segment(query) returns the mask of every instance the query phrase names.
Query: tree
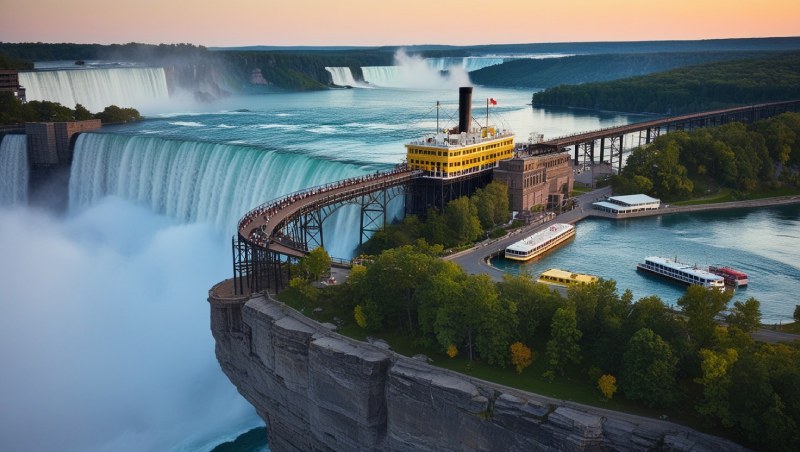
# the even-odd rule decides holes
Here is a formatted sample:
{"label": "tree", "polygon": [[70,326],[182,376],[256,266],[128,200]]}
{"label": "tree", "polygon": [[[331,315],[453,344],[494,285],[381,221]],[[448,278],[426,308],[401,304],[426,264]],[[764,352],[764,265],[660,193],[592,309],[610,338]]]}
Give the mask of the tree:
{"label": "tree", "polygon": [[329,270],[331,266],[331,259],[327,252],[321,247],[317,247],[308,253],[307,255],[300,259],[300,267],[306,274],[310,281],[315,281],[320,280],[321,276]]}
{"label": "tree", "polygon": [[493,181],[484,188],[476,190],[472,197],[472,200],[476,208],[478,218],[483,229],[489,230],[498,224],[506,222],[510,216],[509,202],[507,186],[501,182]]}
{"label": "tree", "polygon": [[475,206],[465,196],[451,201],[445,206],[443,218],[448,232],[448,236],[443,245],[450,246],[457,246],[472,242],[480,236],[482,231]]}
{"label": "tree", "polygon": [[526,273],[518,275],[504,274],[503,281],[498,284],[499,298],[505,302],[513,302],[517,305],[518,332],[517,336],[525,343],[534,343],[538,335],[546,338],[554,314],[557,308],[563,304],[563,300],[558,292],[550,290],[547,285],[536,283],[532,276]]}
{"label": "tree", "polygon": [[[367,298],[371,300],[380,312],[380,316],[388,327],[397,327],[403,325],[410,331],[414,330],[417,325],[416,318],[418,306],[417,290],[430,276],[430,271],[437,259],[411,246],[405,246],[384,251],[368,268],[364,281],[365,287],[369,288]],[[368,320],[371,313],[367,312]],[[370,304],[365,304],[366,310]]]}
{"label": "tree", "polygon": [[99,119],[104,123],[123,123],[133,121],[140,120],[141,116],[137,110],[132,108],[121,108],[115,105],[112,105],[105,108],[102,112],[99,112],[94,116]]}
{"label": "tree", "polygon": [[356,305],[354,309],[354,318],[358,326],[362,328],[366,328],[367,324],[367,319],[365,314],[361,305]]}
{"label": "tree", "polygon": [[574,305],[557,309],[553,317],[551,327],[551,340],[548,341],[546,347],[548,359],[548,369],[545,373],[545,376],[552,380],[556,374],[563,375],[566,364],[580,362],[580,349],[579,342],[582,334],[577,325],[576,313]]}
{"label": "tree", "polygon": [[682,309],[687,318],[687,324],[689,332],[696,346],[701,347],[710,344],[714,334],[714,330],[717,325],[715,319],[725,308],[732,295],[730,292],[723,292],[716,290],[711,290],[699,285],[691,285],[677,303]]}
{"label": "tree", "polygon": [[677,359],[673,356],[670,346],[651,330],[647,328],[642,328],[631,337],[622,359],[621,380],[621,388],[627,397],[632,400],[640,400],[646,405],[652,407],[670,405],[675,399],[675,379]]}
{"label": "tree", "polygon": [[616,379],[613,375],[608,374],[604,374],[598,379],[597,386],[603,395],[606,400],[610,400],[614,394],[617,390]]}
{"label": "tree", "polygon": [[727,317],[727,321],[730,326],[738,328],[745,332],[749,333],[754,331],[760,327],[761,321],[760,302],[751,296],[743,303],[738,301],[734,302],[734,306],[731,310],[731,312]]}
{"label": "tree", "polygon": [[511,357],[511,361],[515,368],[517,373],[519,374],[532,363],[532,353],[531,349],[521,342],[515,342],[510,347]]}
{"label": "tree", "polygon": [[796,305],[795,308],[793,315],[795,322],[800,322],[800,305]]}
{"label": "tree", "polygon": [[76,104],[74,116],[75,120],[86,120],[93,119],[94,115],[85,107],[81,104]]}

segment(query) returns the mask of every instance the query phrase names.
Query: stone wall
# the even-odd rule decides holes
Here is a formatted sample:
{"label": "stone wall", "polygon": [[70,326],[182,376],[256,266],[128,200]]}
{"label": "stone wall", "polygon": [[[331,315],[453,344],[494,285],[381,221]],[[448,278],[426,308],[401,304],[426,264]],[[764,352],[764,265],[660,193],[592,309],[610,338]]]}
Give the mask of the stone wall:
{"label": "stone wall", "polygon": [[222,283],[210,291],[211,327],[216,343],[217,358],[224,372],[268,424],[270,450],[326,451],[331,450],[357,451],[494,450],[718,450],[735,451],[744,449],[729,441],[700,433],[676,424],[557,400],[501,386],[435,367],[422,361],[401,356],[377,346],[349,339],[277,302],[260,295],[250,297],[220,296]]}

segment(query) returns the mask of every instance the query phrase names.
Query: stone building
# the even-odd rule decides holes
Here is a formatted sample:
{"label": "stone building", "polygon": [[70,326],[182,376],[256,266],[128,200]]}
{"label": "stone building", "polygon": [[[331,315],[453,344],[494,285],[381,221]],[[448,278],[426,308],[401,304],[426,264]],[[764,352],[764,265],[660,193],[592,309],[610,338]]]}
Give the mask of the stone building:
{"label": "stone building", "polygon": [[97,129],[101,127],[101,120],[97,119],[92,120],[61,122],[46,122],[26,123],[25,127],[28,138],[28,155],[31,166],[42,167],[71,163],[74,143],[78,133]]}
{"label": "stone building", "polygon": [[15,97],[24,103],[26,101],[25,92],[25,88],[19,85],[18,70],[8,70],[0,69],[0,92],[10,92]]}
{"label": "stone building", "polygon": [[494,169],[494,180],[507,184],[511,210],[521,212],[530,210],[533,206],[540,205],[547,208],[551,208],[561,205],[564,199],[573,189],[574,178],[568,152],[536,155],[528,155],[519,153],[512,158],[498,162],[498,167]]}

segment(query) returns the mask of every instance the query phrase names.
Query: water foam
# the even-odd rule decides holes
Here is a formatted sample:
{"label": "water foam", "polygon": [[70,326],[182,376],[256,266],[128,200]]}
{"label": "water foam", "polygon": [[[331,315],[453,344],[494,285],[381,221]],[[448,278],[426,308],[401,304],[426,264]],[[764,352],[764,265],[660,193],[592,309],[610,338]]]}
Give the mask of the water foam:
{"label": "water foam", "polygon": [[[364,170],[354,165],[240,145],[172,140],[146,136],[87,133],[81,135],[76,143],[69,188],[70,210],[79,210],[95,204],[108,195],[115,195],[150,207],[153,212],[165,214],[186,223],[210,223],[222,231],[234,233],[238,219],[245,213],[261,203],[304,188],[363,174]],[[358,241],[358,209],[342,208],[325,222],[325,237],[336,237],[325,244],[331,256],[350,257]]]}

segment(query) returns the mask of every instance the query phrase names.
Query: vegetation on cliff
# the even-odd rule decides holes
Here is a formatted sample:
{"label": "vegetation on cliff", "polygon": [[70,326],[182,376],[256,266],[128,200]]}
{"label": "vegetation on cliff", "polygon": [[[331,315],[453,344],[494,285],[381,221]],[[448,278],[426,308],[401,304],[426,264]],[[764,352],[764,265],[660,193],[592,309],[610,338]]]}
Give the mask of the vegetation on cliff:
{"label": "vegetation on cliff", "polygon": [[103,111],[93,114],[81,104],[77,104],[74,110],[55,102],[43,101],[32,101],[23,103],[7,92],[0,92],[0,125],[11,125],[22,124],[26,122],[60,122],[98,118],[104,123],[119,123],[140,120],[141,116],[137,110],[132,108],[121,108],[114,105],[106,107]]}
{"label": "vegetation on cliff", "polygon": [[610,178],[615,194],[648,193],[666,200],[685,199],[691,197],[700,197],[726,190],[731,192],[735,198],[745,198],[754,191],[784,187],[800,188],[800,113],[786,113],[748,125],[741,123],[731,123],[718,127],[697,129],[690,132],[674,132],[657,138],[651,145],[634,149],[620,175]]}
{"label": "vegetation on cliff", "polygon": [[656,74],[608,82],[558,86],[533,94],[533,105],[556,106],[618,111],[675,114],[707,110],[724,107],[794,99],[800,98],[800,53],[794,52],[766,58],[721,62],[672,70]]}
{"label": "vegetation on cliff", "polygon": [[[322,309],[308,315],[338,317],[341,331],[363,338],[365,334],[396,338],[389,342],[407,354],[428,353],[438,365],[467,364],[460,368],[468,373],[558,397],[599,404],[613,396],[617,386],[624,400],[616,396],[614,407],[632,409],[630,403],[653,408],[705,428],[726,428],[729,435],[759,448],[783,450],[800,440],[800,345],[757,344],[748,335],[760,322],[759,302],[752,298],[729,307],[730,294],[691,286],[678,302],[681,312],[674,312],[657,296],[644,297],[635,302],[629,290],[620,295],[613,280],[602,280],[590,285],[570,288],[565,297],[534,281],[530,275],[510,276],[495,284],[485,275],[467,275],[457,264],[437,258],[440,247],[430,247],[421,242],[416,246],[406,246],[386,251],[361,266],[355,266],[347,282],[317,293],[314,306]],[[517,373],[521,345],[532,350],[532,366]],[[505,370],[472,372],[486,365]],[[727,327],[716,323],[719,316],[726,316]],[[360,313],[363,330],[353,313]]]}

